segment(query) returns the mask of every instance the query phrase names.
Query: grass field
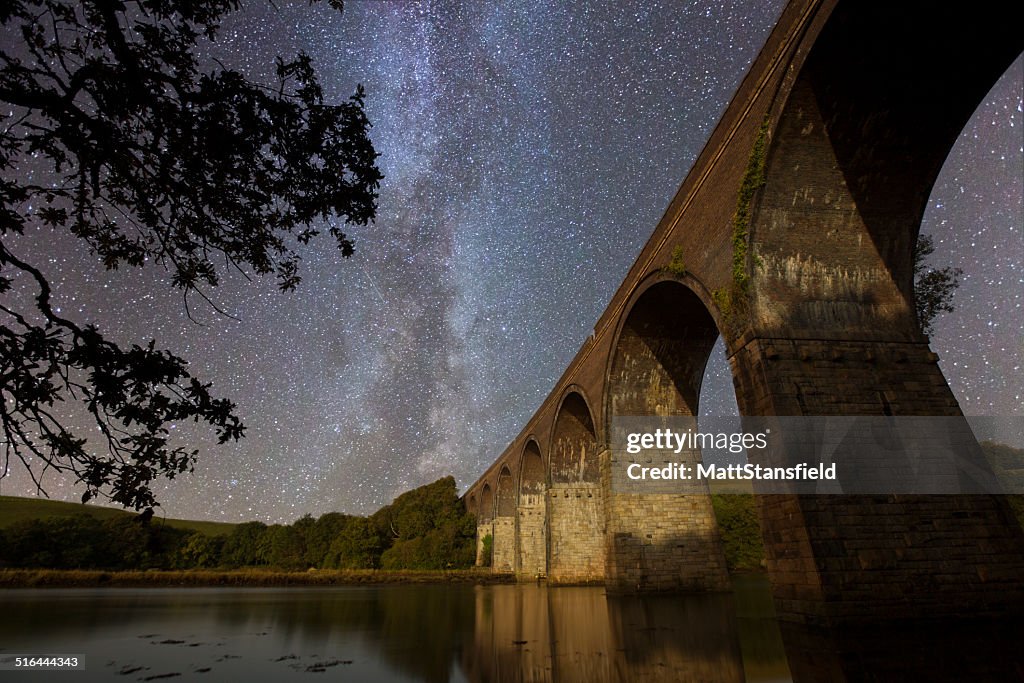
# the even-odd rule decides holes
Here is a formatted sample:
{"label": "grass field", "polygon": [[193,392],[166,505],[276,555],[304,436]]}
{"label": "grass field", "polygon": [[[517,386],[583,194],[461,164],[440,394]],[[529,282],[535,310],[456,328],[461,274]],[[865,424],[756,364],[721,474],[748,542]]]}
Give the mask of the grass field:
{"label": "grass field", "polygon": [[[8,496],[0,496],[0,529],[5,528],[24,520],[90,515],[101,520],[135,514],[121,509],[56,501],[40,498],[32,498]],[[157,514],[153,519],[154,524],[165,523],[171,527],[198,531],[212,536],[229,534],[235,524],[217,522],[171,519],[163,519]]]}

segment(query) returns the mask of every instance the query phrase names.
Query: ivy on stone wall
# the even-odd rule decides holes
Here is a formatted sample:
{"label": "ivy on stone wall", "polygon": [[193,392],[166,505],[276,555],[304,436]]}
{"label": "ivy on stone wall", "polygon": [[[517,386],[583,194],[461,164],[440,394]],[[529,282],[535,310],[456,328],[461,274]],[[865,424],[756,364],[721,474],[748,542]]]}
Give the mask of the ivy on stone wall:
{"label": "ivy on stone wall", "polygon": [[738,193],[736,209],[733,218],[731,239],[733,248],[731,278],[730,284],[713,292],[712,297],[722,313],[727,325],[734,326],[746,311],[750,277],[748,267],[748,256],[751,204],[756,193],[766,183],[765,168],[767,144],[770,120],[766,115],[761,125],[754,143]]}

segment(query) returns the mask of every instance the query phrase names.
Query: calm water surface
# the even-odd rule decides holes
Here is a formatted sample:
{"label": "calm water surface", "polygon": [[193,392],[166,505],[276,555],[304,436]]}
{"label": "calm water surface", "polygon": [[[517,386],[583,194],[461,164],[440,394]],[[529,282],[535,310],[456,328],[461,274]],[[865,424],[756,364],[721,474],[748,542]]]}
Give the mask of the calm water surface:
{"label": "calm water surface", "polygon": [[358,681],[498,682],[559,681],[790,681],[766,580],[743,577],[732,595],[670,596],[607,596],[602,588],[548,587],[535,585],[411,585],[323,588],[227,588],[0,590],[0,660],[20,654],[84,654],[86,672],[0,673],[3,680],[88,682],[152,680],[247,681],[337,680]]}

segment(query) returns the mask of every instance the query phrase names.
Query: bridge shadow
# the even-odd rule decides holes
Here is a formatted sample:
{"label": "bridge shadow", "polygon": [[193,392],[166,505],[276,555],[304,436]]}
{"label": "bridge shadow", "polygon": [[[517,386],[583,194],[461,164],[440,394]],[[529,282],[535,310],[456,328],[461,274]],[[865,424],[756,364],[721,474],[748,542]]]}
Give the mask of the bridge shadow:
{"label": "bridge shadow", "polygon": [[996,619],[979,619],[966,617],[962,619],[900,620],[862,622],[830,627],[784,622],[780,624],[788,662],[795,683],[831,681],[841,682],[990,681],[1024,681],[1024,653],[1019,646],[1024,640],[1024,617]]}

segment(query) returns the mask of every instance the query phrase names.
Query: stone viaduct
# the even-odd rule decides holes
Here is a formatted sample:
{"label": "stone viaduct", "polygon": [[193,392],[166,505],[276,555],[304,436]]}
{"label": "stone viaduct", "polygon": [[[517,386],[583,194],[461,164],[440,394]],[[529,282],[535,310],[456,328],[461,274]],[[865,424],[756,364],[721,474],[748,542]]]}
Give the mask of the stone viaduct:
{"label": "stone viaduct", "polygon": [[[987,92],[1024,48],[1024,37],[1010,4],[793,0],[785,9],[702,152],[587,341],[522,431],[464,496],[468,509],[477,514],[480,538],[493,536],[493,568],[555,583],[599,582],[621,591],[713,590],[727,587],[727,574],[708,495],[614,493],[609,486],[612,457],[608,445],[614,415],[696,415],[705,363],[719,334],[725,341],[741,415],[962,415],[914,316],[912,252],[931,187],[952,145]],[[1002,498],[991,496],[765,496],[757,501],[777,610],[782,619],[802,623],[893,614],[918,617],[995,614],[1024,607],[1024,539]]]}

